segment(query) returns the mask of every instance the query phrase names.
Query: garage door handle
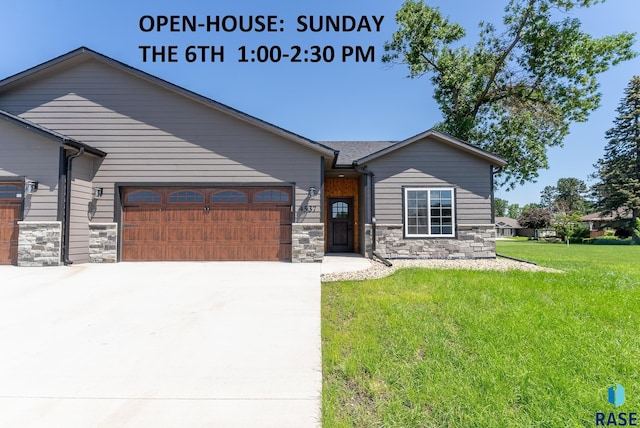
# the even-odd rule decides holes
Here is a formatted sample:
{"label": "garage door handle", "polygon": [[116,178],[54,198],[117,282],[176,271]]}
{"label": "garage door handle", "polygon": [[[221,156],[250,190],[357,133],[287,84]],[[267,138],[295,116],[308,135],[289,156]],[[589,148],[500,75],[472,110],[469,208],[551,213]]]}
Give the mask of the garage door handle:
{"label": "garage door handle", "polygon": [[203,210],[205,214],[208,214],[210,211],[210,206],[204,206]]}

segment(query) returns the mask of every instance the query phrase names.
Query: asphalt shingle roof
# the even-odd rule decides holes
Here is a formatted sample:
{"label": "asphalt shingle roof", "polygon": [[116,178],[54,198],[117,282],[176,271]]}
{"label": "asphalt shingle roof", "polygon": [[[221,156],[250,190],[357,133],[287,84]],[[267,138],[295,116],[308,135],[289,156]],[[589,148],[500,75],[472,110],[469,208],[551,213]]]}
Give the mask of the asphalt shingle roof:
{"label": "asphalt shingle roof", "polygon": [[610,221],[615,220],[619,218],[624,219],[632,219],[633,216],[631,210],[623,207],[615,211],[608,213],[603,214],[599,212],[586,215],[581,218],[582,221]]}
{"label": "asphalt shingle roof", "polygon": [[496,226],[504,228],[504,227],[515,228],[522,228],[522,227],[516,219],[514,219],[506,217],[496,217],[495,220]]}
{"label": "asphalt shingle roof", "polygon": [[340,151],[336,165],[341,166],[351,166],[354,161],[379,151],[387,148],[396,143],[392,141],[324,141],[319,143],[321,144]]}

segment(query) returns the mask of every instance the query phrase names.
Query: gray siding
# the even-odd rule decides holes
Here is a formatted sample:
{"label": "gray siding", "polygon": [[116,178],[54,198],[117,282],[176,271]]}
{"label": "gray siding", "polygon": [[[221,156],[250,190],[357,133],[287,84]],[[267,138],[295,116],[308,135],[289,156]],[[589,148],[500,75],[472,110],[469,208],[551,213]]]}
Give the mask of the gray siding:
{"label": "gray siding", "polygon": [[58,180],[59,145],[54,141],[26,129],[4,120],[0,120],[0,180],[25,177],[31,180],[40,182],[38,192],[25,197],[24,206],[24,221],[56,221],[57,217],[58,191],[57,193]]}
{"label": "gray siding", "polygon": [[72,172],[73,178],[72,182],[71,195],[69,242],[69,259],[76,263],[84,263],[89,262],[89,205],[92,200],[92,185],[91,181],[93,174],[93,157],[84,155],[73,160]]}
{"label": "gray siding", "polygon": [[[98,202],[94,222],[114,221],[114,183],[182,183],[186,182],[215,183],[297,183],[296,207],[303,203],[310,186],[320,188],[320,154],[308,148],[129,74],[94,60],[90,60],[0,94],[0,108],[21,116],[107,152],[94,178],[93,185],[104,188],[104,196]],[[310,213],[301,219],[305,222],[319,222],[319,213]]]}
{"label": "gray siding", "polygon": [[426,139],[411,144],[372,161],[367,165],[375,175],[375,191],[376,195],[375,208],[376,219],[378,224],[402,224],[402,186],[451,186],[456,188],[456,211],[458,224],[491,224],[491,171],[489,163],[463,151],[434,140]]}

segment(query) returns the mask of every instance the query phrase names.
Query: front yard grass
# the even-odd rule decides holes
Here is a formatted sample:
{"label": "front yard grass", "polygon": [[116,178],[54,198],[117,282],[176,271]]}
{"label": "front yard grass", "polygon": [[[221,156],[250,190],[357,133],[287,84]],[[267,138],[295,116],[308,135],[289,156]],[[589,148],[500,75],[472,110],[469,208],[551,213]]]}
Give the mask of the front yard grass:
{"label": "front yard grass", "polygon": [[[640,411],[640,247],[608,247],[499,241],[498,253],[534,261],[542,265],[564,270],[564,274],[513,271],[505,272],[483,271],[407,269],[378,280],[323,283],[322,309],[323,367],[323,427],[542,427],[595,426],[595,412]],[[618,410],[607,403],[607,387],[620,382],[626,389],[626,403]]]}

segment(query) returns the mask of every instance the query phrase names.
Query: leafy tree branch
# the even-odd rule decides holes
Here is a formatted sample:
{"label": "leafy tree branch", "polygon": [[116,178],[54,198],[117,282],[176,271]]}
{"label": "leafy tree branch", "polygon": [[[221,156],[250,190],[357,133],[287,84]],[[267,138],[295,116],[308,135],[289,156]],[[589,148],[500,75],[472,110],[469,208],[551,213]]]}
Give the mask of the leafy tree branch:
{"label": "leafy tree branch", "polygon": [[502,171],[497,183],[511,187],[535,179],[540,169],[548,167],[547,147],[561,146],[572,122],[585,122],[590,113],[600,105],[597,76],[620,62],[637,56],[632,49],[635,34],[627,32],[595,39],[581,30],[580,20],[566,16],[573,8],[586,8],[602,1],[594,0],[509,0],[500,26],[481,21],[478,41],[473,45],[464,44],[466,29],[442,15],[438,8],[430,6],[422,0],[406,0],[395,16],[399,27],[385,46],[384,63],[408,65],[410,78],[428,75],[434,88],[434,96],[445,118],[435,128],[505,157],[510,162]]}

